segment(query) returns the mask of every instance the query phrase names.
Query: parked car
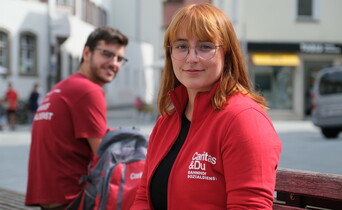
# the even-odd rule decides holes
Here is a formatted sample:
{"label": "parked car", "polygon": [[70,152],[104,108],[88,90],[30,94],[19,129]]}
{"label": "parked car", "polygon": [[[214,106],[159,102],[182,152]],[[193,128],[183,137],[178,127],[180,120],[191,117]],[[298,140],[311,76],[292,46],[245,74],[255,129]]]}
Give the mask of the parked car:
{"label": "parked car", "polygon": [[325,68],[318,72],[316,78],[312,93],[312,121],[314,125],[318,126],[321,130],[322,134],[327,138],[336,138],[342,130],[342,66],[337,67],[331,67]]}

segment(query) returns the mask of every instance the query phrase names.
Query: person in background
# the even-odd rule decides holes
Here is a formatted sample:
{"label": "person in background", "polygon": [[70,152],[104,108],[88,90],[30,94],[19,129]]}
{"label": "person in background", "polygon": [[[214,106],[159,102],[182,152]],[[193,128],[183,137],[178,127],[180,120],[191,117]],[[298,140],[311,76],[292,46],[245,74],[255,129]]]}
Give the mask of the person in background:
{"label": "person in background", "polygon": [[29,97],[28,101],[29,117],[28,115],[29,123],[32,123],[34,115],[38,107],[39,103],[39,98],[40,94],[38,90],[39,86],[39,84],[37,83],[35,83]]}
{"label": "person in background", "polygon": [[125,50],[128,43],[128,38],[118,30],[108,27],[99,27],[92,32],[88,37],[84,47],[80,66],[78,72],[72,75],[55,85],[47,94],[38,108],[33,120],[32,131],[32,138],[29,157],[27,190],[25,204],[29,206],[39,206],[43,209],[65,209],[70,202],[80,193],[83,187],[79,182],[81,176],[87,174],[87,168],[101,141],[107,130],[106,113],[106,104],[104,92],[102,87],[113,80],[118,73],[123,64],[128,60],[125,57]]}
{"label": "person in background", "polygon": [[144,171],[132,210],[151,209],[157,210],[200,209],[272,209],[277,167],[279,162],[281,147],[281,143],[271,121],[265,112],[266,106],[264,98],[254,92],[250,83],[239,43],[231,23],[222,11],[209,3],[203,3],[186,6],[177,12],[166,31],[164,39],[164,47],[166,58],[158,99],[158,107],[161,115],[157,121],[150,136],[146,162]]}
{"label": "person in background", "polygon": [[16,90],[13,87],[12,83],[8,83],[8,88],[5,94],[5,96],[3,100],[7,105],[6,109],[7,115],[7,119],[9,127],[11,130],[15,130],[16,126],[16,118],[18,107],[18,94]]}
{"label": "person in background", "polygon": [[139,113],[143,111],[144,109],[145,104],[143,100],[142,101],[141,97],[137,96],[134,102],[134,106]]}

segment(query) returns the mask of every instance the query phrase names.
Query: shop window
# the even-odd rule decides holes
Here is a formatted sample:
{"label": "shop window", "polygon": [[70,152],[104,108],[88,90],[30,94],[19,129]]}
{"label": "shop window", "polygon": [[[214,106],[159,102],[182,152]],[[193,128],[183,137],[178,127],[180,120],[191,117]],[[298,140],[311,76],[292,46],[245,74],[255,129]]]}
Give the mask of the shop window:
{"label": "shop window", "polygon": [[36,51],[37,47],[36,40],[36,36],[30,33],[22,33],[20,36],[20,44],[19,65],[19,73],[22,75],[37,75],[37,71],[36,66],[37,68],[37,60],[36,55],[37,55]]}
{"label": "shop window", "polygon": [[2,31],[0,31],[0,74],[8,74],[9,72],[9,50],[8,45],[9,47],[8,38],[8,34]]}
{"label": "shop window", "polygon": [[305,20],[310,21],[310,20],[314,21],[318,20],[318,0],[297,0],[297,20]]}
{"label": "shop window", "polygon": [[269,108],[273,109],[288,110],[293,109],[293,87],[294,67],[288,66],[254,66],[255,78],[254,76],[255,86],[256,90],[262,94],[266,98]]}

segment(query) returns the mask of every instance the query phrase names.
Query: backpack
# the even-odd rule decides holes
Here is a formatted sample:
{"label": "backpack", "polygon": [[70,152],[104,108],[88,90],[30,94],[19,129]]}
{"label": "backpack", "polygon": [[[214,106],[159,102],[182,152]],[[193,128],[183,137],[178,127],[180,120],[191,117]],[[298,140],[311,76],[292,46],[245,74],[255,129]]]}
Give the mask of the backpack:
{"label": "backpack", "polygon": [[80,183],[85,183],[83,191],[78,196],[67,208],[69,210],[104,210],[109,209],[124,210],[130,208],[134,201],[136,192],[142,175],[145,162],[147,147],[147,136],[143,134],[134,128],[117,128],[119,129],[109,130],[104,137],[95,156],[93,161],[89,165],[89,173],[81,178]]}

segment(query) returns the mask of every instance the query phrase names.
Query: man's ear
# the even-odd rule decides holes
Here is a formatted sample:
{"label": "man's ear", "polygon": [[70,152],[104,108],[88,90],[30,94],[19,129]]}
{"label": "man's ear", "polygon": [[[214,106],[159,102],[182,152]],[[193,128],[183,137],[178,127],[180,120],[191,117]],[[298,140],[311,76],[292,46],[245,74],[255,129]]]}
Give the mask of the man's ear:
{"label": "man's ear", "polygon": [[90,60],[90,57],[92,52],[89,47],[90,46],[85,46],[83,50],[83,54],[82,57],[83,55],[83,60],[86,61]]}

